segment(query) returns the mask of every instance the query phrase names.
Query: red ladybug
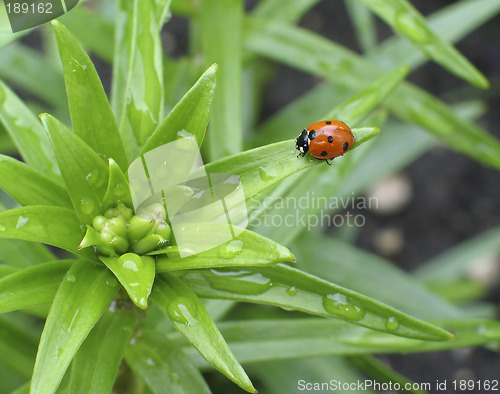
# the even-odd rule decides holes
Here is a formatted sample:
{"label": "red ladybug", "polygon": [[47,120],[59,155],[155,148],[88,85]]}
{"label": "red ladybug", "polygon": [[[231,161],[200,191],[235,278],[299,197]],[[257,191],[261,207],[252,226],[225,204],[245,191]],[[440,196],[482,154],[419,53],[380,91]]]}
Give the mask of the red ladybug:
{"label": "red ladybug", "polygon": [[325,160],[330,165],[328,161],[343,154],[353,147],[354,141],[354,136],[348,126],[343,122],[336,120],[326,120],[311,124],[307,129],[304,129],[296,140],[296,148],[303,157],[309,151],[313,157],[321,160]]}

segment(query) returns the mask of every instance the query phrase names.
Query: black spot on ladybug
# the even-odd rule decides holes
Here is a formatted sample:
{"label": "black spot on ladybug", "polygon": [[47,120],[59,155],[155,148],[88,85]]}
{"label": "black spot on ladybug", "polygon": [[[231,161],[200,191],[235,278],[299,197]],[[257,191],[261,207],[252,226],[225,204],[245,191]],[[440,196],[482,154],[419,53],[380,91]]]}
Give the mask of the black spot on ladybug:
{"label": "black spot on ladybug", "polygon": [[310,140],[314,140],[316,136],[316,134],[315,130],[311,130],[309,133],[309,138]]}
{"label": "black spot on ladybug", "polygon": [[321,154],[321,156],[326,156],[329,154],[325,151],[322,151]]}
{"label": "black spot on ladybug", "polygon": [[344,152],[347,151],[347,150],[349,147],[348,141],[347,143],[346,141],[343,145],[343,150]]}
{"label": "black spot on ladybug", "polygon": [[332,136],[328,136],[328,141],[329,143],[333,143],[333,137]]}
{"label": "black spot on ladybug", "polygon": [[331,125],[331,121],[327,121],[325,122],[327,125]]}

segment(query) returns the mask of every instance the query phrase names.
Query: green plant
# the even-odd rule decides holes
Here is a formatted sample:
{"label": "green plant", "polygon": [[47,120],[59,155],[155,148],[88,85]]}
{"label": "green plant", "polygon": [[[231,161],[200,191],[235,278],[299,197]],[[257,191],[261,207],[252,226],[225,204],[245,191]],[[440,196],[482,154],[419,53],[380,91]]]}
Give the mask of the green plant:
{"label": "green plant", "polygon": [[[72,130],[64,124],[68,116],[61,94],[59,69],[18,43],[16,48],[3,48],[8,63],[21,62],[20,70],[11,70],[10,79],[37,95],[57,117],[43,113],[39,120],[14,92],[0,82],[1,145],[7,150],[14,145],[24,162],[5,155],[0,156],[0,186],[13,200],[6,199],[0,217],[0,311],[6,313],[1,319],[1,362],[16,372],[5,391],[32,380],[20,389],[40,393],[69,390],[80,392],[210,392],[200,372],[208,363],[247,392],[256,391],[240,363],[258,363],[251,371],[270,386],[265,362],[324,355],[341,356],[381,380],[407,381],[369,356],[375,353],[431,351],[486,344],[500,338],[500,325],[492,319],[475,320],[412,277],[344,241],[306,230],[301,226],[263,227],[262,216],[278,208],[264,205],[266,198],[299,198],[312,190],[319,196],[348,196],[407,163],[431,145],[428,135],[413,135],[409,126],[401,126],[402,132],[377,136],[379,129],[363,124],[383,124],[385,116],[371,113],[383,105],[403,121],[421,126],[454,149],[495,168],[500,168],[500,143],[481,128],[458,117],[445,103],[403,80],[411,67],[423,61],[419,51],[401,40],[389,42],[362,57],[292,24],[316,1],[293,2],[277,0],[262,1],[250,16],[244,15],[242,1],[226,0],[191,2],[156,0],[119,0],[117,5],[114,42],[110,40],[111,22],[81,6],[63,18],[80,39],[58,22],[53,22],[62,64]],[[134,212],[127,177],[128,166],[150,150],[182,138],[181,129],[193,134],[207,159],[206,173],[228,173],[240,176],[251,223],[237,238],[241,246],[235,250],[226,244],[186,258],[179,258],[163,207],[149,206],[150,212]],[[431,58],[470,83],[486,88],[487,80],[448,43],[430,29],[424,20],[403,0],[380,2],[362,1]],[[253,106],[267,77],[268,66],[260,61],[263,55],[326,79],[312,94],[297,100],[245,140],[243,131],[255,122]],[[292,130],[314,119],[339,118],[352,126],[356,139],[354,149],[330,168],[314,159],[296,159]],[[159,33],[172,12],[190,16],[194,32],[191,56],[177,60],[163,57]],[[447,39],[455,40],[500,9],[494,2],[477,0],[462,2],[439,17],[442,25],[467,16],[468,25]],[[287,314],[275,312],[267,319],[258,313],[251,319],[224,319],[237,302],[271,305],[298,312]],[[79,41],[114,65],[110,104],[96,70]],[[427,277],[439,282],[438,268],[451,263],[445,258],[428,269]],[[38,84],[19,75],[32,67],[41,76]],[[33,315],[46,320],[38,347],[39,320],[29,326]],[[467,11],[483,4],[483,13],[471,18]],[[354,369],[343,364],[344,376],[358,376]],[[304,216],[318,211],[316,206],[298,209]],[[305,376],[317,366],[304,360]],[[353,8],[354,21],[365,10]],[[386,71],[375,66],[384,57]],[[63,249],[56,252],[40,243]],[[306,314],[337,319],[309,318]],[[346,276],[344,287],[335,284]],[[242,151],[245,143],[256,148]],[[103,12],[108,2],[97,4]],[[197,53],[205,54],[201,65]],[[375,45],[365,36],[366,46]],[[409,54],[400,62],[400,52]],[[404,145],[401,156],[394,155]]]}

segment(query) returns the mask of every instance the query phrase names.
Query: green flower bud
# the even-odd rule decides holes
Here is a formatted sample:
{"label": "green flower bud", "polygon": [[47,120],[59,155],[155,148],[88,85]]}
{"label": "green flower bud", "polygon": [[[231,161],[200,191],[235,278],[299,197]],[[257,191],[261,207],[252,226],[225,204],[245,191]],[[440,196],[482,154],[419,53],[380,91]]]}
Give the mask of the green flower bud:
{"label": "green flower bud", "polygon": [[132,245],[131,250],[135,253],[141,255],[152,251],[163,245],[165,241],[160,235],[156,234],[150,234],[143,238],[138,241]]}
{"label": "green flower bud", "polygon": [[106,227],[113,231],[116,234],[122,237],[126,238],[127,236],[127,223],[125,219],[121,217],[115,217],[108,220],[107,223]]}
{"label": "green flower bud", "polygon": [[100,231],[105,227],[109,219],[104,216],[97,216],[93,219],[92,224],[92,226],[95,230]]}
{"label": "green flower bud", "polygon": [[162,222],[158,224],[153,233],[156,234],[160,235],[163,239],[167,241],[170,239],[171,231],[170,227],[166,222]]}
{"label": "green flower bud", "polygon": [[120,255],[128,251],[129,245],[129,243],[127,239],[123,237],[120,236],[116,236],[111,242],[111,246],[118,255]]}
{"label": "green flower bud", "polygon": [[109,209],[105,211],[104,216],[108,218],[112,218],[115,217],[120,216],[120,210],[116,207],[112,207],[114,208],[109,208]]}
{"label": "green flower bud", "polygon": [[105,217],[110,218],[117,217],[121,217],[125,219],[126,220],[130,219],[132,216],[132,210],[121,203],[120,203],[115,207],[109,208],[104,214]]}
{"label": "green flower bud", "polygon": [[153,230],[155,225],[153,221],[138,216],[134,216],[129,220],[128,225],[127,233],[128,239],[132,242],[136,242],[143,238]]}

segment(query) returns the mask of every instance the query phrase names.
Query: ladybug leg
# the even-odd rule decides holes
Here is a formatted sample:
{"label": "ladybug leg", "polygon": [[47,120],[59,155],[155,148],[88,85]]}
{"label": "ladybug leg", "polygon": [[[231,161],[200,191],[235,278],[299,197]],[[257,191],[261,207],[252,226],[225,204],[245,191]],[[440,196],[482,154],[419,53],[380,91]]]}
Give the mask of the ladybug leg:
{"label": "ladybug leg", "polygon": [[327,160],[329,159],[325,159],[326,162],[330,167],[331,163]]}

